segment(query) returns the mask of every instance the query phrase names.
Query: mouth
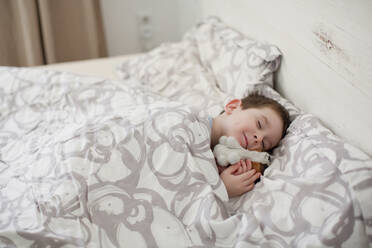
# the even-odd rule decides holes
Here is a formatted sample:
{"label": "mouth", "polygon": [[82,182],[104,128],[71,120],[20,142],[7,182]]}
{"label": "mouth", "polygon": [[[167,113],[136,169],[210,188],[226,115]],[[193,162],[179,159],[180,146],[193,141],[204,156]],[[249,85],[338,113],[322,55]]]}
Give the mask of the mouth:
{"label": "mouth", "polygon": [[248,140],[245,134],[243,132],[243,135],[245,143],[245,149],[248,149]]}

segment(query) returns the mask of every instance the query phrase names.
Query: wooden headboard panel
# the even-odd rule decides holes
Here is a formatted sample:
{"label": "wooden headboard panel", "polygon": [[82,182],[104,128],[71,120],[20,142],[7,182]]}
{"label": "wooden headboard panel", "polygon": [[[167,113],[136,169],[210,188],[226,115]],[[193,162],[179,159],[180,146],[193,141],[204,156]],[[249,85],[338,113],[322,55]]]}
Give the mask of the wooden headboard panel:
{"label": "wooden headboard panel", "polygon": [[331,129],[334,133],[372,155],[372,17],[372,1],[366,0],[353,1],[345,0],[334,1],[330,0],[303,1],[297,0],[267,0],[263,1],[245,0],[201,0],[201,12],[203,17],[214,15],[219,16],[224,22],[250,37],[277,45],[283,54],[282,64],[276,76],[275,87],[281,94],[303,110],[319,117],[325,125]]}

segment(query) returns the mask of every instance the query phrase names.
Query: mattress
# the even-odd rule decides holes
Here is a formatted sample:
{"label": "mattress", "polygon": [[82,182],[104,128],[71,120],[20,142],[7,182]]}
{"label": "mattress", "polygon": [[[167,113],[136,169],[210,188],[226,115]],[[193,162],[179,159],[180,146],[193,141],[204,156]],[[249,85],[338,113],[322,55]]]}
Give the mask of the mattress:
{"label": "mattress", "polygon": [[115,69],[118,64],[123,61],[139,55],[140,54],[132,54],[130,55],[125,55],[94,59],[78,61],[61,63],[38,66],[34,68],[36,68],[68,72],[74,73],[82,75],[103,77],[109,79],[113,79],[117,78],[116,76]]}

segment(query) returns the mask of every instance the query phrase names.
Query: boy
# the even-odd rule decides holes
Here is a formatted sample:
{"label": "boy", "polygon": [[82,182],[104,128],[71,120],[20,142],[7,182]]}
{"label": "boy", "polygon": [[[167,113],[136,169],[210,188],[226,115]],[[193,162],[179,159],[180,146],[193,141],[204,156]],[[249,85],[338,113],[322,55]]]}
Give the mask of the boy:
{"label": "boy", "polygon": [[[221,136],[233,136],[240,144],[244,148],[250,150],[269,151],[279,144],[279,142],[284,135],[289,125],[289,115],[286,109],[276,101],[256,93],[254,93],[241,100],[237,99],[231,100],[225,107],[223,113],[213,119],[211,138],[211,148],[213,149]],[[254,183],[261,175],[253,169],[250,160],[242,161],[228,167],[222,167],[218,166],[221,178],[225,184],[229,197],[235,197],[249,191],[254,187]]]}

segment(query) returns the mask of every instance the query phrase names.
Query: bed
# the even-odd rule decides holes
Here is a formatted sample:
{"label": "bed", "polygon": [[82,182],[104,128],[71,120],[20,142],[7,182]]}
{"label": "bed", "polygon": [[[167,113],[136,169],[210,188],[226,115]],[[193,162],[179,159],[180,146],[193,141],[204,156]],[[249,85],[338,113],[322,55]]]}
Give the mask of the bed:
{"label": "bed", "polygon": [[[232,5],[225,5],[223,1],[217,1],[207,14],[220,15],[206,18],[186,33],[181,42],[166,43],[148,53],[30,68],[0,67],[1,116],[0,123],[0,244],[4,247],[287,247],[372,247],[372,169],[371,146],[365,142],[369,136],[370,116],[363,115],[357,123],[345,117],[341,120],[332,107],[320,109],[316,106],[338,100],[344,90],[349,92],[352,106],[342,109],[348,114],[356,109],[367,110],[371,105],[363,106],[369,99],[356,97],[360,89],[339,89],[337,97],[329,93],[325,101],[318,85],[325,82],[306,78],[314,73],[304,70],[301,64],[296,65],[302,74],[300,81],[290,60],[298,58],[305,48],[299,46],[287,53],[286,38],[281,37],[279,30],[274,33],[271,43],[258,40],[263,37],[256,27],[249,32],[239,24],[244,17],[258,25],[254,15],[247,17],[238,11],[244,3],[240,1]],[[219,177],[210,144],[208,116],[217,116],[228,99],[243,97],[253,91],[257,91],[278,101],[288,109],[292,121],[286,135],[272,155],[274,159],[253,190],[240,197],[229,199],[225,188]],[[323,75],[335,75],[331,67],[317,63]],[[350,138],[348,127],[367,132]]]}

